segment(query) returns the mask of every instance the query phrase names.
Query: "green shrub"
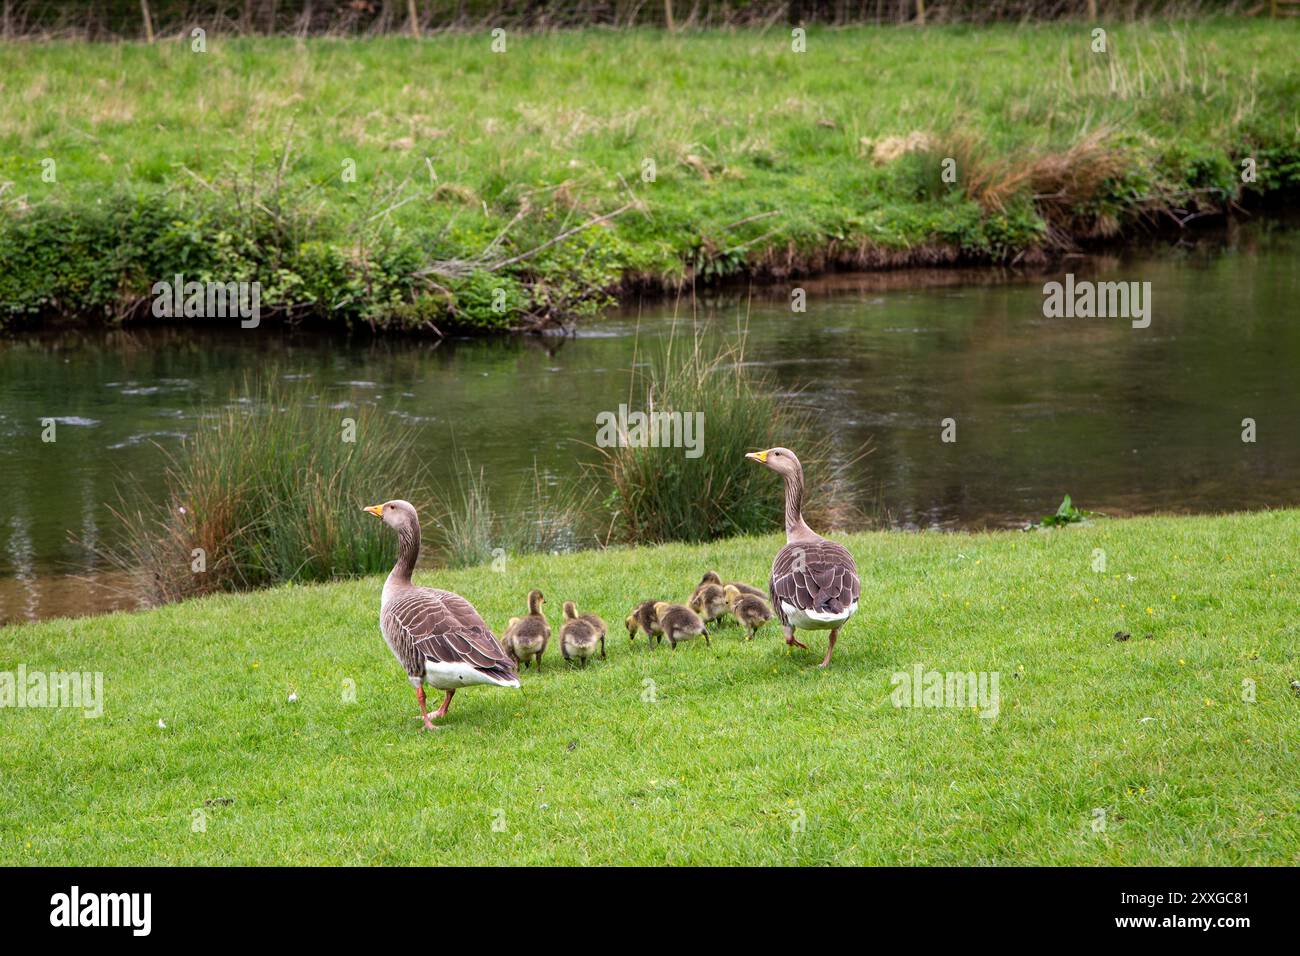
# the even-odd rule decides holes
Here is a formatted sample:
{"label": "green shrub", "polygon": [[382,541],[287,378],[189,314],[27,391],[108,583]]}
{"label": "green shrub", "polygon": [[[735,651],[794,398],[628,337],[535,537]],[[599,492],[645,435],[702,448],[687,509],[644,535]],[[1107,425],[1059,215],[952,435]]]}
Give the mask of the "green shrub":
{"label": "green shrub", "polygon": [[587,316],[612,303],[609,290],[617,284],[627,260],[626,248],[607,230],[593,229],[575,234],[532,260],[506,269],[473,268],[452,278],[421,275],[439,248],[439,238],[393,230],[369,244],[350,249],[323,239],[310,207],[289,196],[252,204],[238,191],[227,195],[185,202],[165,196],[113,197],[101,205],[77,208],[49,202],[0,222],[0,327],[56,313],[103,317],[115,321],[148,313],[153,284],[181,272],[187,280],[260,283],[262,308],[267,314],[355,327],[407,330],[435,328],[442,332],[502,332],[529,326],[539,318]]}
{"label": "green shrub", "polygon": [[148,294],[153,282],[179,271],[201,272],[213,261],[202,223],[178,222],[179,207],[162,199],[138,199],[119,195],[92,206],[71,206],[51,202],[5,218],[0,227],[0,326],[8,319],[35,317],[48,312],[116,316]]}

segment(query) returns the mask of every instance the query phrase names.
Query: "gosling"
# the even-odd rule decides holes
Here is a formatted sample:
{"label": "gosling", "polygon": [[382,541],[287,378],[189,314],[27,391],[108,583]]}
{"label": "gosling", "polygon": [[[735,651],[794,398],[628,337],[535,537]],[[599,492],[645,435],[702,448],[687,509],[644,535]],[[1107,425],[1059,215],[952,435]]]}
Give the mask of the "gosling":
{"label": "gosling", "polygon": [[711,646],[704,622],[694,611],[684,605],[665,602],[659,602],[654,605],[654,612],[665,638],[669,641],[671,649],[675,651],[678,642],[687,641],[702,635],[707,646]]}
{"label": "gosling", "polygon": [[604,633],[583,616],[579,617],[574,601],[566,601],[563,606],[564,620],[560,630],[561,651],[565,660],[571,663],[576,660],[582,668],[586,667],[588,659],[595,655],[598,644],[601,658],[605,660]]}
{"label": "gosling", "polygon": [[717,571],[706,571],[696,589],[697,592],[707,584],[711,584],[723,586],[734,586],[744,594],[748,594],[764,600],[768,600],[768,592],[739,581],[723,583]]}
{"label": "gosling", "polygon": [[542,656],[549,642],[551,628],[541,609],[544,599],[542,591],[534,589],[529,592],[527,600],[529,610],[527,616],[510,618],[503,636],[503,643],[508,654],[520,665],[525,668],[532,662],[536,662],[538,673],[542,670]]}
{"label": "gosling", "polygon": [[710,570],[705,573],[698,584],[692,592],[689,604],[694,602],[702,589],[709,585],[714,585],[721,586],[722,582],[720,577],[717,572]]}
{"label": "gosling", "polygon": [[769,604],[761,598],[741,591],[736,585],[728,584],[725,588],[726,599],[731,612],[739,623],[746,628],[747,634],[746,640],[753,640],[755,632],[774,616]]}
{"label": "gosling", "polygon": [[628,632],[629,643],[635,640],[638,631],[645,632],[648,643],[652,651],[657,641],[662,641],[663,631],[655,615],[655,601],[646,600],[639,603],[632,611],[625,620],[625,626]]}
{"label": "gosling", "polygon": [[721,585],[712,583],[702,583],[696,589],[689,602],[690,609],[700,616],[706,625],[721,618],[728,612],[729,608],[724,589]]}
{"label": "gosling", "polygon": [[605,621],[599,615],[592,613],[579,614],[579,619],[591,624],[598,632],[602,643],[602,657],[604,657],[603,649],[603,642],[608,632],[608,627]]}

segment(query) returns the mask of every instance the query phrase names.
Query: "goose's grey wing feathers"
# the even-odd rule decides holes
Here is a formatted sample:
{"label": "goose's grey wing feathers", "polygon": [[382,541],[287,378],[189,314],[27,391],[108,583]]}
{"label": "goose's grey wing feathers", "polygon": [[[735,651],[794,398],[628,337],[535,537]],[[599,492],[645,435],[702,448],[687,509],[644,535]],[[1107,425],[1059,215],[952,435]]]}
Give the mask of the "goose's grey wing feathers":
{"label": "goose's grey wing feathers", "polygon": [[508,680],[517,677],[515,665],[472,605],[461,596],[451,592],[428,588],[409,588],[386,602],[381,615],[384,630],[405,669],[412,677],[424,674],[426,661],[467,664],[486,674]]}
{"label": "goose's grey wing feathers", "polygon": [[810,542],[789,543],[782,548],[774,559],[769,586],[773,609],[783,625],[790,624],[783,606],[788,605],[804,610],[827,614],[839,613],[859,601],[861,587],[854,559],[847,549],[833,541],[820,539]]}

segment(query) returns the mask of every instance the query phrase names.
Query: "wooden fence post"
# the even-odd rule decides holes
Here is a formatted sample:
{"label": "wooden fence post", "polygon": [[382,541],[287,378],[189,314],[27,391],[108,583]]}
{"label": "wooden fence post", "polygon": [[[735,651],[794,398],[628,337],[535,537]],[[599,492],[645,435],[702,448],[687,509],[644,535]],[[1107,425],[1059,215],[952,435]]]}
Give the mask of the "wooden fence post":
{"label": "wooden fence post", "polygon": [[145,32],[146,43],[153,44],[155,39],[149,7],[148,0],[140,0],[142,14]]}

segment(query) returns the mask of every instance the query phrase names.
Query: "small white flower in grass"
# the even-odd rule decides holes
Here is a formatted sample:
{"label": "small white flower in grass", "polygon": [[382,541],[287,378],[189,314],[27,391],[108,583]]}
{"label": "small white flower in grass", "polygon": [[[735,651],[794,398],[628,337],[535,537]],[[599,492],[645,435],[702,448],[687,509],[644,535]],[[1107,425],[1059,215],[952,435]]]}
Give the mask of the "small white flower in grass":
{"label": "small white flower in grass", "polygon": [[166,730],[167,726],[162,718],[160,718],[157,725],[159,729]]}
{"label": "small white flower in grass", "polygon": [[184,506],[180,506],[178,509],[179,513],[183,515],[187,514],[187,510]]}
{"label": "small white flower in grass", "polygon": [[296,703],[298,700],[298,696],[295,692],[291,692],[287,699],[289,703]]}

